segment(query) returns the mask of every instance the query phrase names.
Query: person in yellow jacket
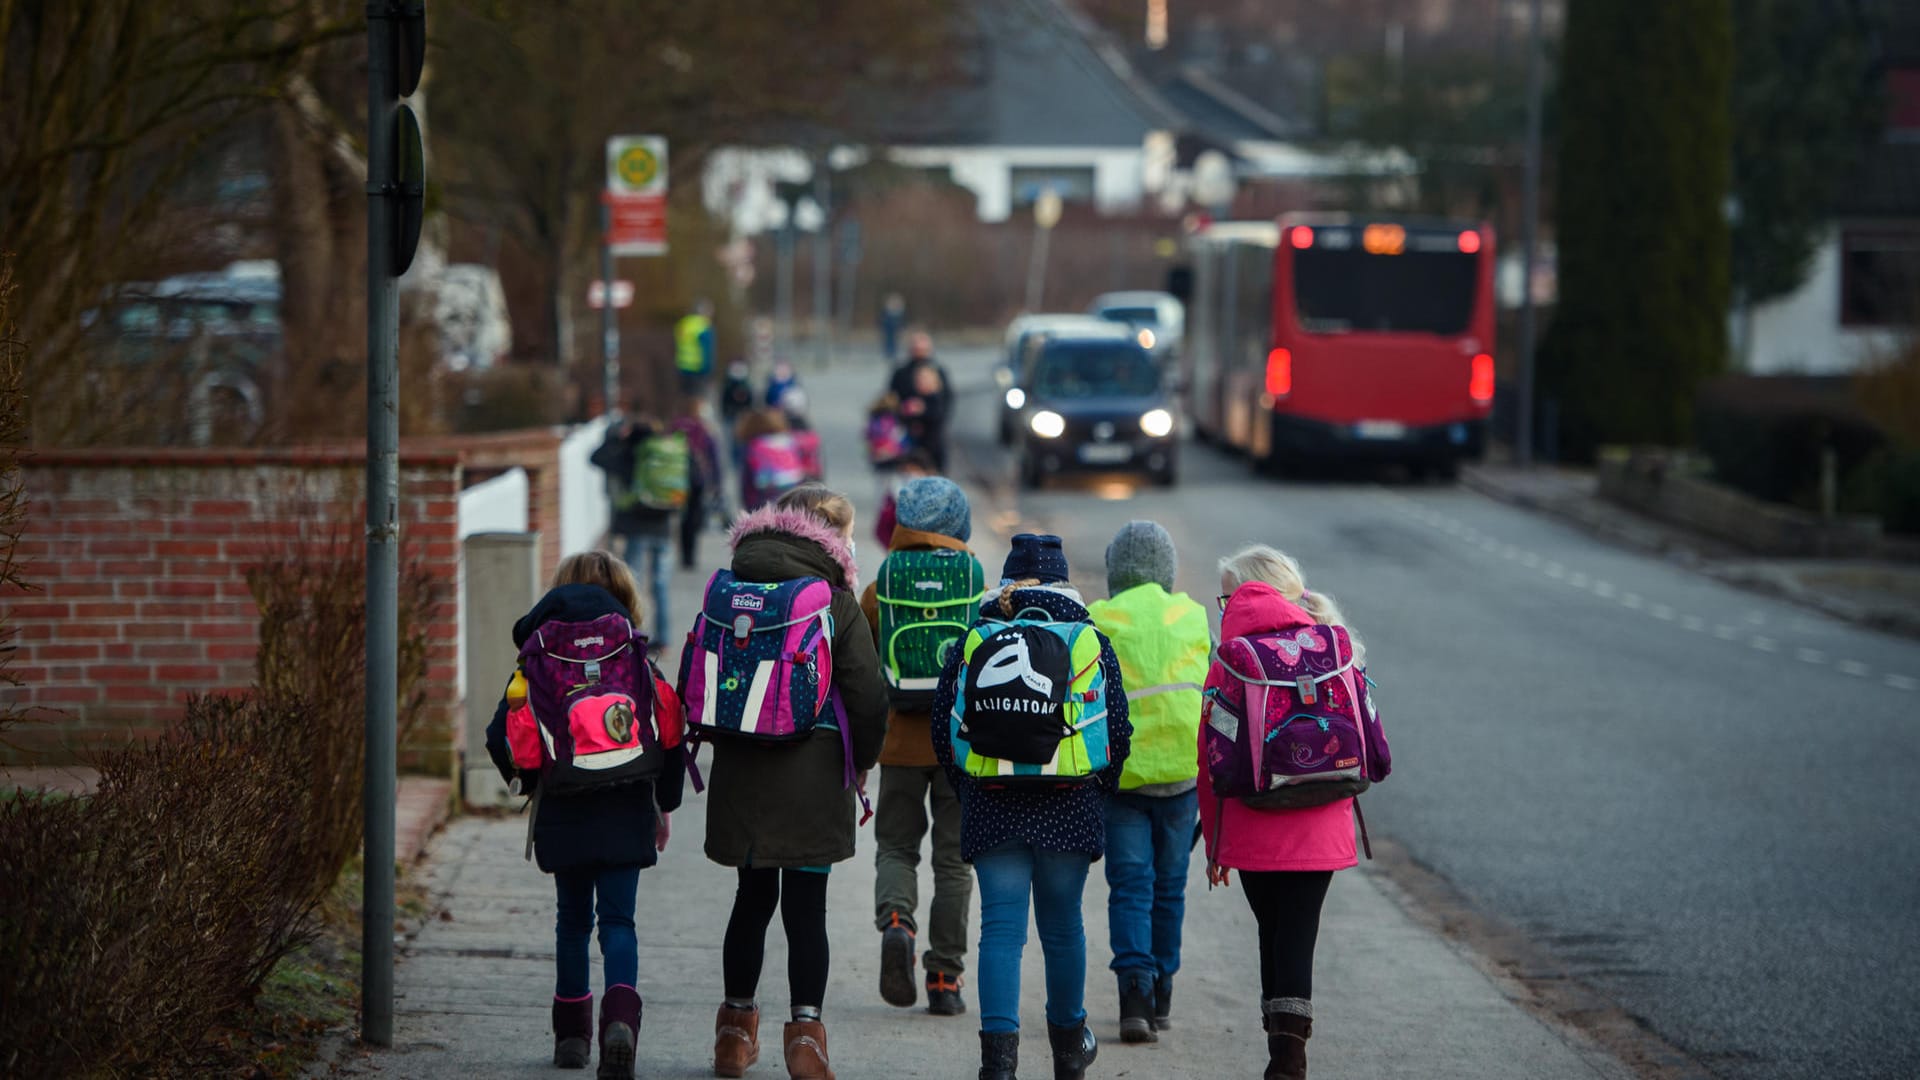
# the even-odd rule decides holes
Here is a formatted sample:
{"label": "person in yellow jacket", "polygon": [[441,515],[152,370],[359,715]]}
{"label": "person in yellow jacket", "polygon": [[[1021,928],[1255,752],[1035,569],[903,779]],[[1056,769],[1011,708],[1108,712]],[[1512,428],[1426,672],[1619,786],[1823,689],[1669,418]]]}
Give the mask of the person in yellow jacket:
{"label": "person in yellow jacket", "polygon": [[1106,813],[1111,968],[1118,978],[1122,1040],[1129,1043],[1153,1042],[1170,1023],[1172,978],[1179,969],[1185,886],[1198,813],[1196,746],[1212,640],[1205,608],[1186,594],[1173,592],[1177,556],[1170,534],[1156,522],[1132,520],[1114,538],[1105,552],[1110,598],[1088,605],[1094,624],[1110,640],[1119,661],[1133,724],[1132,751]]}
{"label": "person in yellow jacket", "polygon": [[[931,689],[916,708],[915,683],[936,682],[943,652],[940,628],[950,623],[952,647],[957,647],[976,615],[984,585],[983,572],[967,544],[971,534],[970,504],[963,489],[945,477],[925,476],[909,481],[895,496],[895,522],[880,580],[868,586],[861,601],[875,637],[890,688],[898,687],[879,759],[880,779],[874,824],[876,847],[875,911],[882,940],[880,991],[883,1001],[901,1008],[914,1005],[918,996],[913,978],[918,899],[918,868],[931,814],[934,888],[927,924],[929,938],[924,960],[928,1012],[941,1016],[958,1016],[967,1009],[960,991],[973,886],[972,871],[962,857],[961,810],[955,790],[935,756],[930,725]],[[883,617],[881,589],[889,584],[910,589],[916,597],[938,596],[939,608],[897,604],[894,618]],[[937,621],[921,629],[899,630],[915,619],[896,617],[901,606]],[[883,640],[891,630],[899,640]]]}
{"label": "person in yellow jacket", "polygon": [[689,397],[699,397],[714,369],[715,335],[712,319],[713,308],[709,301],[702,299],[696,303],[694,311],[679,320],[674,329],[676,367],[680,376],[683,394]]}

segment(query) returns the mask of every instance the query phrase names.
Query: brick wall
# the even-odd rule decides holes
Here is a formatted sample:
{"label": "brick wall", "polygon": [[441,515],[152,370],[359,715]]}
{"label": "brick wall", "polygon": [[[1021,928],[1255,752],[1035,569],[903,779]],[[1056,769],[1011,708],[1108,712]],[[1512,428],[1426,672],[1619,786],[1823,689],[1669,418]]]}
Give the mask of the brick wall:
{"label": "brick wall", "polygon": [[[362,514],[364,454],[356,449],[297,451],[138,450],[48,452],[33,457],[24,473],[30,517],[17,553],[36,592],[1,596],[20,632],[13,672],[25,684],[0,693],[32,711],[36,720],[10,730],[0,761],[58,763],[83,756],[88,746],[152,734],[174,716],[189,693],[244,689],[252,682],[258,617],[245,577],[250,562],[311,537],[325,521],[345,519],[355,534]],[[429,626],[428,714],[412,744],[402,748],[402,766],[450,774],[460,749],[456,600],[459,560],[457,501],[463,475],[458,449],[427,447],[402,451],[402,551],[421,559],[435,584],[436,614]]]}
{"label": "brick wall", "polygon": [[518,467],[526,471],[528,478],[528,529],[546,538],[542,546],[541,581],[550,580],[561,557],[559,538],[561,534],[561,489],[559,449],[566,432],[561,428],[541,428],[479,435],[451,436],[408,441],[408,446],[428,450],[458,450],[468,484],[479,482]]}

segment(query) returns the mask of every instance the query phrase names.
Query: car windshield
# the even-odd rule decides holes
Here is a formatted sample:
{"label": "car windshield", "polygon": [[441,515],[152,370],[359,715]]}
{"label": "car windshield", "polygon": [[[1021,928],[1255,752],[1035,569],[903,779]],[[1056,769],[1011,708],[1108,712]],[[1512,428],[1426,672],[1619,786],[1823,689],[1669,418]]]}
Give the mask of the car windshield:
{"label": "car windshield", "polygon": [[1048,398],[1142,397],[1155,393],[1159,387],[1159,375],[1153,363],[1141,350],[1128,346],[1116,345],[1111,347],[1051,349],[1044,353],[1036,367],[1033,390],[1037,397]]}
{"label": "car windshield", "polygon": [[1135,327],[1148,326],[1157,326],[1159,322],[1157,310],[1151,307],[1112,307],[1101,310],[1101,317],[1109,320],[1123,322]]}

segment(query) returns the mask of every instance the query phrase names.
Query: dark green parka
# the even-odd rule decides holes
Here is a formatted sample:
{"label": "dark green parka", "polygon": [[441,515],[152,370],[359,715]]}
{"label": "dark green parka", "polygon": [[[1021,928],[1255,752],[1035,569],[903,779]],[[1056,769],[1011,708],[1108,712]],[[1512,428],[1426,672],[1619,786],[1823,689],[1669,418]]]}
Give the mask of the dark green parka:
{"label": "dark green parka", "polygon": [[[706,854],[713,862],[732,867],[778,868],[828,865],[854,856],[857,798],[844,784],[844,755],[839,731],[819,730],[798,744],[762,744],[736,738],[715,740],[707,796]],[[742,581],[773,582],[808,576],[824,578],[833,588],[832,685],[842,698],[850,730],[854,768],[864,772],[875,764],[885,735],[888,700],[872,635],[855,595],[857,573],[845,538],[809,513],[765,507],[742,519],[732,529],[732,573]]]}

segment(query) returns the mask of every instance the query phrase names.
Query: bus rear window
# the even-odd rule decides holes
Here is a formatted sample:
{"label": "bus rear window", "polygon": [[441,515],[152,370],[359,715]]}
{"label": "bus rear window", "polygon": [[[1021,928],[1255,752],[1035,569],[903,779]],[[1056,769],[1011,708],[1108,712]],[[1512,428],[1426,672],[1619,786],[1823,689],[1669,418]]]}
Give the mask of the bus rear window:
{"label": "bus rear window", "polygon": [[1398,255],[1375,255],[1359,250],[1336,250],[1316,248],[1293,251],[1294,300],[1298,321],[1307,332],[1332,333],[1355,331],[1428,333],[1454,336],[1466,331],[1472,314],[1478,282],[1478,255],[1413,251]]}

